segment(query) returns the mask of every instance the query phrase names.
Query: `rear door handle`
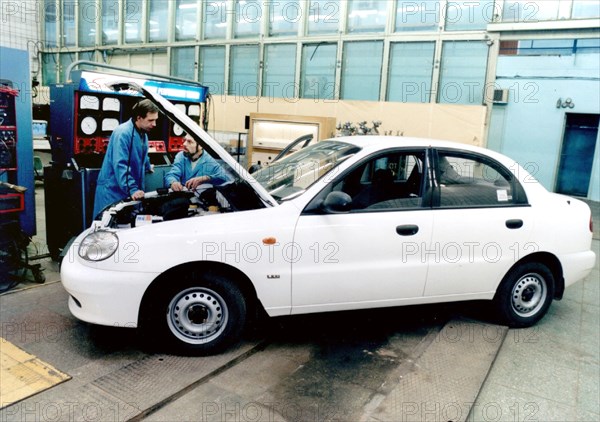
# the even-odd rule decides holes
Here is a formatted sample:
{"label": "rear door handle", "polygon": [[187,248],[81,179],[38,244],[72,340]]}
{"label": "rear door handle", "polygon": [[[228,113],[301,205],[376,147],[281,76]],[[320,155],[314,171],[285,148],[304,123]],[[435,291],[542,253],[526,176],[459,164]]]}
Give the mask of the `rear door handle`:
{"label": "rear door handle", "polygon": [[522,227],[523,225],[523,220],[519,219],[510,219],[506,221],[506,227],[510,229],[517,229]]}
{"label": "rear door handle", "polygon": [[419,228],[417,225],[401,225],[396,227],[396,231],[398,235],[405,236],[410,236],[414,235],[418,232]]}

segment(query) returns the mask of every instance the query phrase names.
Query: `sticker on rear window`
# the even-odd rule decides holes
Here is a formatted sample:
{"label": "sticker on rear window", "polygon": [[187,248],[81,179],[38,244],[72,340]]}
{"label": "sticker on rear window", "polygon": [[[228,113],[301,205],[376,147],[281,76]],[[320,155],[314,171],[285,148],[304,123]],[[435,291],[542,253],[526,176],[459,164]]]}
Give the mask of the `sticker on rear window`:
{"label": "sticker on rear window", "polygon": [[499,202],[503,202],[508,201],[508,193],[506,189],[499,189],[501,190],[497,190],[497,199]]}

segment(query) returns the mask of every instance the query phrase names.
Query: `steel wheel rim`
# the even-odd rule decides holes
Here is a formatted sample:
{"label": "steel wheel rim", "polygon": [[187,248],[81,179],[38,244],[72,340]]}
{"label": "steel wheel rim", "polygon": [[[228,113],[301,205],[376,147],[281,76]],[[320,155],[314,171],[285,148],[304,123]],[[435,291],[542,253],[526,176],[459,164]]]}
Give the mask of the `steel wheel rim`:
{"label": "steel wheel rim", "polygon": [[167,312],[167,319],[168,325],[172,333],[179,339],[187,343],[196,344],[206,343],[218,337],[224,330],[227,324],[228,318],[228,309],[226,303],[222,297],[212,290],[198,287],[194,287],[182,291],[175,295],[169,304]]}
{"label": "steel wheel rim", "polygon": [[511,305],[516,314],[521,317],[529,317],[536,314],[543,306],[545,302],[547,294],[546,283],[543,277],[538,274],[530,273],[521,277],[515,285],[514,285],[511,296]]}

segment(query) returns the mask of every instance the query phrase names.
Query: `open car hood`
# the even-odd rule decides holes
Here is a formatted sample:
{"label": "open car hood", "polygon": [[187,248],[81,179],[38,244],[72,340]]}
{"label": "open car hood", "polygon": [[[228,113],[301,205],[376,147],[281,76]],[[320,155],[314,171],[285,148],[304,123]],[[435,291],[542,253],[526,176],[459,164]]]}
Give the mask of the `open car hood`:
{"label": "open car hood", "polygon": [[112,84],[113,89],[118,90],[132,90],[139,93],[154,102],[167,117],[177,123],[188,133],[200,141],[204,149],[214,158],[220,159],[230,167],[232,171],[248,184],[250,188],[254,190],[261,200],[268,206],[275,206],[279,204],[258,181],[256,181],[246,169],[242,166],[211,136],[187,115],[173,104],[158,93],[150,91],[134,82],[125,79]]}

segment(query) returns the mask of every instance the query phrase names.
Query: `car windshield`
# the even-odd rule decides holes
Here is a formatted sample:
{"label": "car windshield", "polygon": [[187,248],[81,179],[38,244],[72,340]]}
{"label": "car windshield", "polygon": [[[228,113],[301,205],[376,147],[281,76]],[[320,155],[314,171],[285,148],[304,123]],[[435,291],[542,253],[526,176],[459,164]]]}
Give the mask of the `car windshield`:
{"label": "car windshield", "polygon": [[275,162],[253,174],[254,178],[278,201],[283,201],[298,196],[325,174],[329,172],[341,162],[361,149],[357,146],[343,142],[332,140],[328,140],[313,144]]}

